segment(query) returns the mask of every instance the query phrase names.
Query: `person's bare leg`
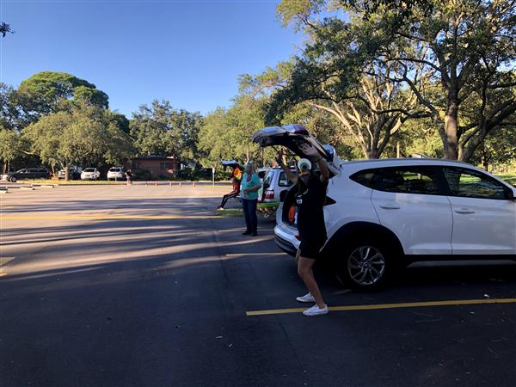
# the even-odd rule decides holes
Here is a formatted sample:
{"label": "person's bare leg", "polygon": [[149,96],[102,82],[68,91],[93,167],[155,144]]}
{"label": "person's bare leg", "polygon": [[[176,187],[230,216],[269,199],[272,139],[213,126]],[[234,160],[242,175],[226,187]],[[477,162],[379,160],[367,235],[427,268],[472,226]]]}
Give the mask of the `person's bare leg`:
{"label": "person's bare leg", "polygon": [[299,264],[299,262],[301,252],[299,248],[296,253],[295,260],[296,264]]}
{"label": "person's bare leg", "polygon": [[314,277],[312,267],[316,261],[313,259],[307,258],[300,256],[298,263],[298,273],[299,275],[314,298],[318,307],[323,308],[325,305],[323,298],[317,283]]}

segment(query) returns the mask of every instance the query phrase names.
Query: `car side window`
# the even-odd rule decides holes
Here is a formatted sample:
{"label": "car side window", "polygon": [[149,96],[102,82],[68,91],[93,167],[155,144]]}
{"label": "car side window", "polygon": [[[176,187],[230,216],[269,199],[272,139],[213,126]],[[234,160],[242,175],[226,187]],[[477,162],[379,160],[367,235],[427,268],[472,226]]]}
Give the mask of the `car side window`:
{"label": "car side window", "polygon": [[450,193],[453,196],[472,198],[476,198],[502,200],[506,198],[507,189],[504,185],[492,178],[480,172],[461,168],[449,167],[444,167],[444,174],[449,187]]}
{"label": "car side window", "polygon": [[414,167],[397,167],[381,168],[373,170],[361,171],[350,177],[358,183],[373,189],[385,192],[434,195],[440,195],[438,171],[434,168],[428,167]]}
{"label": "car side window", "polygon": [[278,186],[281,187],[289,187],[293,184],[288,178],[284,172],[280,172],[280,173],[278,181]]}

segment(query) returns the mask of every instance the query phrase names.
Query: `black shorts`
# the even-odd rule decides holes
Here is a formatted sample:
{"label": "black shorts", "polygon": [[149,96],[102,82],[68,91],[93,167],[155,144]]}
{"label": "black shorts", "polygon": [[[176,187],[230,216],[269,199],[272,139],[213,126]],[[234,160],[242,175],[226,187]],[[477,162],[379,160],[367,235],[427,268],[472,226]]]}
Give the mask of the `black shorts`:
{"label": "black shorts", "polygon": [[313,238],[302,238],[299,248],[301,257],[313,259],[319,258],[321,249],[326,242],[326,238],[320,237]]}

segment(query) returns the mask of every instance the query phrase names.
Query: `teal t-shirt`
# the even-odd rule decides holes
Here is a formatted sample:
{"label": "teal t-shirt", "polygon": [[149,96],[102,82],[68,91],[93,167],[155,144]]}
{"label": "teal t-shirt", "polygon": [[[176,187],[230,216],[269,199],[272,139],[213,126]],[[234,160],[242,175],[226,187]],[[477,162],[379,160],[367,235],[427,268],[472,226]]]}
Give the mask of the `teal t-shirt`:
{"label": "teal t-shirt", "polygon": [[251,177],[250,181],[247,181],[247,173],[244,173],[241,182],[241,198],[250,200],[254,200],[258,199],[258,191],[248,192],[247,197],[244,196],[243,190],[255,187],[256,186],[261,186],[261,182],[257,174],[253,173]]}

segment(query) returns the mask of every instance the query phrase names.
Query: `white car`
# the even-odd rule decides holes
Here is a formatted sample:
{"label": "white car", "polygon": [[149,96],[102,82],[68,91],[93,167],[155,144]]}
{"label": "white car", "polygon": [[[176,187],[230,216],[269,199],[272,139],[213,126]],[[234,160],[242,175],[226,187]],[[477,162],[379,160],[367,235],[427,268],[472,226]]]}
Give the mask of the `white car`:
{"label": "white car", "polygon": [[[516,259],[516,189],[504,181],[466,163],[436,159],[396,159],[343,162],[334,156],[320,152],[321,156],[326,158],[332,167],[324,213],[328,239],[322,250],[322,258],[331,260],[339,277],[352,287],[360,289],[371,289],[382,285],[393,272],[416,261],[431,260],[485,259],[494,257],[498,259]],[[298,246],[294,187],[288,194],[277,212],[276,241],[280,248],[294,255]],[[255,142],[267,145],[282,144],[299,154],[299,144],[306,140],[315,141],[308,133],[292,136],[288,142],[278,128],[275,134],[271,131],[255,135]]]}
{"label": "white car", "polygon": [[114,167],[110,168],[107,174],[107,180],[123,180],[125,179],[125,175],[122,167]]}
{"label": "white car", "polygon": [[100,173],[97,168],[85,168],[81,174],[81,180],[98,180],[100,176]]}

